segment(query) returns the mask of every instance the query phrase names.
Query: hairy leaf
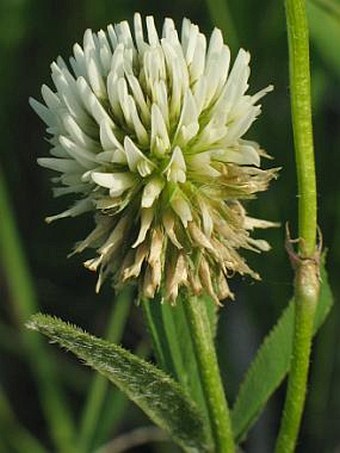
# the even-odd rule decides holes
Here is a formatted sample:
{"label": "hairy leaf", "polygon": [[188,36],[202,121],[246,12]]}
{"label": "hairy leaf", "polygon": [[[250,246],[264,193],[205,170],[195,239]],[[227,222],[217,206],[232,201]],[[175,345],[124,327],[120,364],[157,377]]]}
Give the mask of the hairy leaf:
{"label": "hairy leaf", "polygon": [[71,351],[88,365],[106,377],[113,383],[144,411],[154,423],[163,429],[187,452],[205,452],[210,451],[202,415],[194,404],[183,391],[179,384],[162,371],[151,364],[137,357],[121,347],[90,335],[86,333],[79,328],[47,315],[37,314],[32,317],[26,327],[40,332],[67,349]]}
{"label": "hairy leaf", "polygon": [[[292,350],[294,323],[294,304],[292,300],[283,313],[275,326],[264,340],[246,374],[239,391],[238,396],[232,411],[232,420],[235,437],[238,441],[242,440],[248,431],[258,418],[267,401],[283,380],[289,370]],[[315,334],[326,318],[333,304],[333,300],[326,273],[322,265],[321,276],[321,281],[320,298],[317,309],[314,326]]]}

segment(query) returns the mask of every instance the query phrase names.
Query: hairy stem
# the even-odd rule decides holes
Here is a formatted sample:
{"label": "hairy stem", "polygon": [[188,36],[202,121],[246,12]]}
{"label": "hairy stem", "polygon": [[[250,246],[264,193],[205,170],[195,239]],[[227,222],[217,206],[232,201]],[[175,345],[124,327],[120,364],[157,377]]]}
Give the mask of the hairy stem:
{"label": "hairy stem", "polygon": [[193,297],[183,301],[196,356],[202,383],[203,392],[208,410],[209,417],[209,421],[217,453],[233,453],[235,449],[231,424],[230,414],[223,388],[212,335],[205,304],[201,299]]}
{"label": "hairy stem", "polygon": [[314,158],[311,106],[308,31],[305,0],[285,0],[289,50],[291,99],[292,116],[299,195],[299,255],[290,252],[295,268],[295,290],[294,299],[296,304],[293,349],[287,393],[275,453],[289,453],[294,451],[300,427],[305,400],[311,349],[314,317],[319,295],[319,258],[316,250],[317,216],[316,184]]}
{"label": "hairy stem", "polygon": [[291,105],[298,187],[298,202],[300,247],[299,252],[302,257],[311,257],[315,254],[317,225],[317,201],[314,154],[312,123],[309,54],[309,39],[305,0],[285,0],[289,51]]}

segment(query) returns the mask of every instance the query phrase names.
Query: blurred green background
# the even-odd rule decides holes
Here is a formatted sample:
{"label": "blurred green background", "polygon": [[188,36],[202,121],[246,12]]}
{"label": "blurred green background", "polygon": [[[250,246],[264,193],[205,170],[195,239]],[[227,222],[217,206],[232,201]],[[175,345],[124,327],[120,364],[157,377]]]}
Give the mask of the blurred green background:
{"label": "blurred green background", "polygon": [[[257,141],[276,159],[265,164],[282,167],[280,177],[267,192],[246,207],[252,215],[284,223],[289,220],[293,236],[296,231],[297,192],[290,115],[287,47],[283,2],[239,0],[174,0],[170,1],[110,0],[0,0],[0,120],[1,144],[0,165],[2,210],[0,214],[1,249],[0,274],[0,451],[39,452],[35,437],[49,451],[58,451],[47,427],[43,395],[39,399],[38,385],[49,392],[49,384],[41,384],[41,376],[49,376],[51,366],[57,369],[54,378],[61,385],[77,429],[92,373],[67,355],[39,340],[32,340],[38,334],[26,333],[22,325],[31,312],[39,310],[60,316],[98,335],[103,335],[114,296],[108,287],[95,296],[95,276],[83,269],[80,257],[66,258],[74,243],[85,235],[91,227],[91,218],[66,219],[47,227],[43,217],[63,210],[71,200],[52,198],[48,172],[36,166],[36,158],[48,154],[44,127],[28,105],[29,95],[40,99],[40,86],[44,83],[51,85],[48,66],[59,55],[68,58],[73,42],[81,42],[86,27],[96,30],[123,19],[131,20],[135,11],[154,15],[159,26],[164,16],[171,16],[179,26],[183,16],[188,17],[209,35],[214,24],[223,29],[226,41],[235,53],[240,45],[252,53],[251,93],[272,82],[276,90],[263,100],[263,114],[246,136]],[[315,138],[318,185],[319,223],[328,252],[328,270],[336,302],[340,291],[340,90],[340,0],[308,0],[311,31],[311,60]],[[218,338],[219,355],[230,401],[234,398],[241,378],[262,339],[279,315],[292,293],[292,274],[284,248],[283,227],[263,234],[272,243],[272,251],[260,257],[249,255],[248,260],[262,275],[262,281],[255,284],[245,278],[232,281],[236,302],[226,302],[221,314]],[[298,452],[340,452],[340,348],[339,309],[336,303],[314,344],[309,393]],[[106,442],[118,435],[149,423],[140,412],[111,390],[106,402],[93,443],[94,447]],[[271,401],[243,447],[249,452],[268,453],[272,452],[283,395],[282,388]],[[149,346],[140,311],[134,304],[130,310],[122,341],[127,348],[147,354]],[[178,451],[168,443],[155,443],[129,451],[172,452]],[[5,190],[15,222],[11,224],[8,212],[3,212]],[[21,267],[24,262],[29,275],[28,284]]]}

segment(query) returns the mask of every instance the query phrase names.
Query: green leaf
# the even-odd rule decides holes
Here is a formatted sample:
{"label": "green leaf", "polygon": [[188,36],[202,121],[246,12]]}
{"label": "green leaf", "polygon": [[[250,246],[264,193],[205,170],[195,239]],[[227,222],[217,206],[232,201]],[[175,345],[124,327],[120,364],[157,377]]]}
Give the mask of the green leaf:
{"label": "green leaf", "polygon": [[340,78],[340,64],[339,53],[340,31],[340,7],[339,2],[326,0],[315,0],[315,3],[311,1],[307,2],[307,8],[311,39],[313,44],[330,69]]}
{"label": "green leaf", "polygon": [[72,352],[90,366],[106,377],[113,383],[144,411],[154,423],[163,429],[187,452],[205,452],[210,451],[202,415],[194,404],[183,391],[179,384],[158,368],[137,357],[119,346],[87,334],[79,328],[47,315],[38,314],[33,316],[27,324],[28,328],[39,331]]}
{"label": "green leaf", "polygon": [[[187,321],[185,311],[183,307],[183,302],[184,295],[181,295],[174,306],[164,303],[157,299],[150,301],[144,301],[143,306],[148,326],[159,365],[163,370],[170,374],[183,386],[206,415],[207,417],[207,410],[203,394],[198,367],[196,360],[191,337],[190,332],[187,326]],[[201,296],[198,302],[206,305],[213,336],[216,334],[217,318],[217,307],[213,300],[207,296]]]}
{"label": "green leaf", "polygon": [[[248,431],[258,418],[267,401],[283,380],[289,370],[293,338],[294,314],[294,304],[291,300],[288,306],[283,313],[275,326],[264,340],[246,374],[239,391],[238,396],[232,411],[232,420],[235,437],[239,441],[245,438]],[[333,300],[326,273],[323,265],[321,271],[321,279],[320,298],[317,309],[314,326],[315,334],[326,318],[333,304]]]}

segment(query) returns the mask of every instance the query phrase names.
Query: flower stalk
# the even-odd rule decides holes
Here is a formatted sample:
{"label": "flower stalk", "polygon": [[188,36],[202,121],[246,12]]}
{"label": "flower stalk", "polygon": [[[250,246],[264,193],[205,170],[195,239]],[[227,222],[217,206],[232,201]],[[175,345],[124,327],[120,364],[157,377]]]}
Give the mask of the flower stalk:
{"label": "flower stalk", "polygon": [[316,246],[317,218],[317,202],[312,122],[309,53],[309,35],[305,0],[285,0],[288,35],[290,74],[291,105],[297,175],[298,183],[299,203],[298,207],[299,219],[299,236],[301,240],[299,244],[299,252],[302,257],[309,257],[314,254]]}
{"label": "flower stalk", "polygon": [[187,322],[192,338],[197,361],[199,366],[203,391],[206,402],[209,415],[209,421],[212,434],[215,444],[215,451],[219,453],[233,453],[235,450],[229,408],[226,400],[222,383],[210,326],[207,314],[206,307],[200,298],[192,297],[188,297],[187,300],[183,301],[186,313]]}
{"label": "flower stalk", "polygon": [[299,248],[297,256],[290,250],[290,256],[295,268],[295,321],[292,360],[287,392],[275,453],[289,453],[294,451],[300,426],[305,400],[311,349],[314,318],[319,295],[319,253],[316,249],[317,229],[317,210],[316,189],[311,106],[309,55],[308,28],[305,0],[286,0],[285,2],[289,49],[291,96],[291,105],[299,196]]}

